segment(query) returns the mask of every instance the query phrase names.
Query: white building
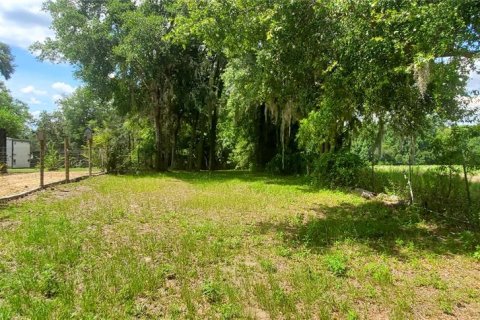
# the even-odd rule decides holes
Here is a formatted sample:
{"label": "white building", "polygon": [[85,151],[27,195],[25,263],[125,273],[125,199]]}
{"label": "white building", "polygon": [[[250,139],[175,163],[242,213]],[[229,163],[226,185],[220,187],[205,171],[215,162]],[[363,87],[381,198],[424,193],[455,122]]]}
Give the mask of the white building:
{"label": "white building", "polygon": [[30,168],[31,150],[31,146],[30,141],[26,140],[16,139],[7,137],[7,164],[8,168]]}

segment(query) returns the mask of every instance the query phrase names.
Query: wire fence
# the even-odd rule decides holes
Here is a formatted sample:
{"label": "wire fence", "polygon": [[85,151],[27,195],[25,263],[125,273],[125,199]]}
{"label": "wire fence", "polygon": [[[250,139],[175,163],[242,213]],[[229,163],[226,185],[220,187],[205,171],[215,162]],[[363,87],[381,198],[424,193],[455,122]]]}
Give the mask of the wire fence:
{"label": "wire fence", "polygon": [[14,139],[8,138],[2,133],[0,144],[0,200],[14,197],[18,195],[27,194],[33,190],[59,183],[67,182],[100,173],[104,168],[101,154],[101,150],[92,148],[90,143],[89,147],[71,148],[66,138],[64,144],[43,141]]}

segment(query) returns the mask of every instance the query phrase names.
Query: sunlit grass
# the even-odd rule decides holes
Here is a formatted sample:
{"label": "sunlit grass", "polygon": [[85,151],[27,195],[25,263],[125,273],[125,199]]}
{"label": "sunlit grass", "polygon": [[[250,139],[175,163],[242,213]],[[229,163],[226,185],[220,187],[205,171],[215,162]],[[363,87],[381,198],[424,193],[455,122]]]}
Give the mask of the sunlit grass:
{"label": "sunlit grass", "polygon": [[336,318],[353,319],[439,317],[451,314],[459,318],[480,314],[478,262],[473,256],[478,239],[476,234],[445,228],[433,221],[424,221],[416,211],[389,208],[340,191],[317,190],[299,178],[279,177],[246,173],[221,172],[216,174],[200,173],[172,173],[164,175],[124,176],[104,176],[43,193],[35,198],[9,207],[0,212],[0,320],[18,317],[41,319],[64,318],[157,318],[288,319],[311,318],[323,319]]}

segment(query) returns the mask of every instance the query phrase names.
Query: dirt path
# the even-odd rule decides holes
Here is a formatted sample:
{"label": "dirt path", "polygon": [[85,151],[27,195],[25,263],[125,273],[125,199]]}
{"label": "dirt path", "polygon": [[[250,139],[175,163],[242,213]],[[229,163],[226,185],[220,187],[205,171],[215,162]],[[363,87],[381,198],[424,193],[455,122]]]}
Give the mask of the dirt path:
{"label": "dirt path", "polygon": [[[0,175],[0,197],[8,196],[34,189],[39,187],[40,175],[39,171],[34,173],[22,173],[14,174]],[[45,172],[45,184],[51,183],[63,180],[65,179],[65,172]],[[82,176],[88,175],[88,171],[81,171],[79,172],[70,172],[70,178],[74,178]]]}

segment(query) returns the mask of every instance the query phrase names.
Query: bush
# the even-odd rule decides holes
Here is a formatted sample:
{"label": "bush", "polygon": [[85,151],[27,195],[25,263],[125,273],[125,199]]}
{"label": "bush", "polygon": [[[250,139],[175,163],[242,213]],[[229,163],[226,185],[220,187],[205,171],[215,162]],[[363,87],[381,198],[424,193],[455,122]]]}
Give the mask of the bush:
{"label": "bush", "polygon": [[[453,166],[438,166],[434,167],[427,167],[427,169],[414,168],[412,178],[412,186],[414,197],[414,203],[416,207],[426,209],[424,213],[448,220],[452,223],[457,224],[463,222],[467,225],[478,228],[480,224],[479,214],[480,210],[480,184],[476,183],[471,183],[471,204],[468,203],[464,179],[459,169]],[[372,185],[372,173],[370,168],[362,171],[359,183],[359,187],[378,193],[394,194],[405,200],[410,200],[408,181],[405,177],[407,168],[400,170],[394,166],[383,168],[382,167],[375,169],[374,188]]]}
{"label": "bush", "polygon": [[354,187],[358,185],[361,172],[365,168],[365,164],[358,155],[347,152],[341,152],[337,153],[328,153],[322,154],[314,166],[314,170],[313,174],[316,180],[321,184],[332,187]]}
{"label": "bush", "polygon": [[62,161],[62,158],[59,153],[56,149],[53,143],[49,143],[47,144],[46,153],[44,158],[44,162],[45,168],[49,171],[54,171],[59,169],[61,165]]}
{"label": "bush", "polygon": [[299,174],[304,172],[305,162],[302,156],[298,151],[294,153],[286,153],[283,158],[281,153],[277,154],[270,162],[268,162],[265,168],[266,171],[277,174]]}

